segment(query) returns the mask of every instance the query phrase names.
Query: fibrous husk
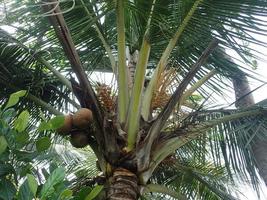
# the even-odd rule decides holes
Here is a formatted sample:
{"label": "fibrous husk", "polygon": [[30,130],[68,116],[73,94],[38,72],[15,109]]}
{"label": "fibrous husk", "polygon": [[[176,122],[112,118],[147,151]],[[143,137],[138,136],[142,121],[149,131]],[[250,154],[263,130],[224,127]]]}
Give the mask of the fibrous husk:
{"label": "fibrous husk", "polygon": [[87,133],[81,132],[73,132],[71,133],[70,142],[72,145],[73,146],[77,148],[82,148],[88,145],[89,142],[88,137],[86,134]]}
{"label": "fibrous husk", "polygon": [[88,126],[93,119],[93,115],[91,110],[86,108],[82,108],[78,110],[73,116],[73,125],[76,127],[80,128],[84,128],[88,127]]}
{"label": "fibrous husk", "polygon": [[58,129],[57,128],[57,132],[61,135],[68,135],[70,132],[72,128],[72,115],[65,115],[64,118],[64,122],[63,126]]}

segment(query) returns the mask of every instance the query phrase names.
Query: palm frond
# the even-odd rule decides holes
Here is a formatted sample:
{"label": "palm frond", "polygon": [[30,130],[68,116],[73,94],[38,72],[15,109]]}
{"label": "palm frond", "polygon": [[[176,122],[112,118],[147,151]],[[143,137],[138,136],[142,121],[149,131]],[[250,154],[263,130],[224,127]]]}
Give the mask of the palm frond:
{"label": "palm frond", "polygon": [[171,188],[172,190],[179,191],[189,199],[237,199],[231,195],[234,191],[233,184],[231,189],[224,186],[227,184],[232,184],[226,172],[226,169],[222,167],[217,167],[207,161],[204,162],[193,156],[182,157],[180,156],[176,157],[174,154],[174,156],[167,158],[156,171],[151,180],[164,185]]}
{"label": "palm frond", "polygon": [[[44,64],[39,61],[37,57],[34,56],[32,50],[21,44],[7,33],[1,30],[1,39],[0,43],[2,51],[0,57],[1,66],[0,71],[1,81],[1,87],[5,89],[1,91],[1,98],[4,98],[17,90],[26,89],[29,93],[29,97],[31,101],[26,101],[28,99],[24,99],[28,104],[29,107],[33,108],[35,105],[40,106],[40,102],[49,103],[57,109],[60,110],[69,110],[68,106],[72,104],[76,105],[76,103],[72,101],[68,94],[69,90],[61,81],[45,68]],[[35,101],[36,104],[33,104],[32,101]]]}
{"label": "palm frond", "polygon": [[[267,137],[266,132],[266,118],[261,115],[254,116],[248,116],[226,122],[220,123],[210,129],[205,135],[201,136],[178,149],[177,153],[181,156],[186,155],[188,156],[193,155],[199,159],[203,158],[204,160],[212,160],[215,166],[226,167],[228,175],[233,178],[238,178],[246,182],[250,182],[256,191],[258,191],[259,181],[258,173],[256,168],[257,164],[254,155],[252,154],[252,150],[254,143],[258,138],[263,139]],[[199,119],[206,122],[212,120],[220,119],[222,117],[230,115],[236,112],[235,110],[221,110],[213,111],[203,111],[203,116],[200,115],[185,119],[184,123],[189,125],[194,121]],[[199,154],[194,153],[199,151]]]}

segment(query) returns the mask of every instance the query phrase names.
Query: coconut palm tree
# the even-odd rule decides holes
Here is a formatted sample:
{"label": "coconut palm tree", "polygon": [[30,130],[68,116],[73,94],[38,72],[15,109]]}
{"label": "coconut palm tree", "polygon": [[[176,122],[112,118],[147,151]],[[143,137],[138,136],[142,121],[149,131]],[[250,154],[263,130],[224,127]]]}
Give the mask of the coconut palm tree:
{"label": "coconut palm tree", "polygon": [[[3,8],[3,22],[16,30],[14,36],[1,29],[0,36],[1,52],[0,56],[1,96],[2,101],[6,100],[7,95],[17,90],[25,89],[29,92],[17,109],[29,107],[37,118],[43,112],[46,116],[65,114],[64,135],[76,147],[90,146],[97,158],[97,164],[102,174],[90,183],[104,186],[97,198],[104,199],[116,199],[161,198],[160,194],[150,197],[153,192],[166,194],[163,198],[192,199],[234,199],[233,188],[225,186],[226,182],[231,183],[239,177],[246,181],[248,174],[254,187],[258,190],[258,182],[254,159],[251,153],[251,130],[257,130],[256,134],[265,137],[266,113],[264,106],[252,106],[245,109],[232,109],[228,107],[211,106],[218,95],[223,95],[223,89],[229,87],[227,81],[236,73],[243,69],[243,64],[249,66],[254,64],[253,59],[263,55],[247,46],[247,42],[267,46],[264,42],[257,40],[255,34],[265,34],[267,5],[265,0],[230,1],[210,0],[165,1],[160,0],[102,1],[89,0],[65,1],[50,0],[37,2],[25,0],[20,2],[8,0]],[[113,85],[93,80],[91,73],[96,71],[112,73],[116,81]],[[238,64],[226,58],[224,49],[232,49],[237,52],[244,63]]]}

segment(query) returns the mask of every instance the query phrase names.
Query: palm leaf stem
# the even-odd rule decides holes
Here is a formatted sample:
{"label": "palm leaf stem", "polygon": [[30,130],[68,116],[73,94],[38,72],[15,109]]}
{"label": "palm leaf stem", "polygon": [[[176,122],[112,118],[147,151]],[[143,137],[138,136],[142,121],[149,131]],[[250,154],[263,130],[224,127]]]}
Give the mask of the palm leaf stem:
{"label": "palm leaf stem", "polygon": [[181,24],[178,28],[174,35],[170,40],[159,61],[151,79],[145,92],[144,97],[144,102],[142,110],[142,115],[145,121],[148,121],[149,116],[150,112],[151,102],[152,98],[156,85],[158,79],[161,73],[164,69],[167,63],[167,61],[171,53],[180,37],[184,31],[190,20],[197,9],[199,5],[203,0],[197,0],[193,5]]}
{"label": "palm leaf stem", "polygon": [[[99,145],[104,146],[104,141],[103,141],[105,133],[106,132],[103,126],[104,122],[100,105],[97,99],[93,89],[90,83],[84,70],[79,56],[76,49],[67,25],[60,9],[59,4],[53,11],[55,15],[49,16],[50,21],[54,29],[56,34],[62,45],[65,53],[70,62],[72,69],[76,75],[79,81],[80,85],[83,90],[85,95],[87,95],[82,98],[86,98],[86,107],[92,109],[94,115],[98,133],[95,134],[95,136]],[[50,8],[46,6],[43,6],[45,11]],[[53,2],[57,3],[57,0],[50,0]]]}
{"label": "palm leaf stem", "polygon": [[216,70],[214,69],[212,70],[207,74],[195,83],[194,85],[184,92],[181,98],[180,105],[182,105],[190,95],[194,92],[200,87],[213,76],[216,74]]}
{"label": "palm leaf stem", "polygon": [[[90,97],[89,101],[96,116],[98,121],[103,122],[102,119],[103,119],[102,114],[100,110],[99,104],[97,100],[94,92],[92,87],[82,66],[82,64],[79,56],[77,52],[68,28],[63,16],[61,13],[59,6],[57,6],[57,7],[54,11],[56,15],[54,16],[50,16],[49,18],[53,26],[57,36],[61,43],[63,47],[65,53],[71,64],[71,66],[79,81],[81,85],[81,87],[85,89]],[[52,0],[53,2],[57,2],[57,0]],[[47,9],[46,7],[43,8]]]}
{"label": "palm leaf stem", "polygon": [[128,136],[127,134],[127,150],[130,151],[134,148],[136,142],[137,134],[139,127],[140,115],[141,109],[140,111],[142,100],[142,96],[145,77],[146,69],[147,69],[148,61],[150,53],[151,46],[149,42],[149,36],[151,21],[154,9],[154,7],[156,0],[154,0],[152,4],[149,17],[147,22],[146,29],[145,34],[144,32],[143,40],[141,48],[140,53],[136,67],[136,70],[134,78],[134,84],[131,96],[129,108],[127,116],[127,122],[126,124]]}
{"label": "palm leaf stem", "polygon": [[208,58],[208,57],[214,50],[217,46],[219,41],[215,38],[208,46],[199,58],[198,60],[192,67],[186,76],[177,88],[166,105],[153,123],[144,141],[144,146],[138,149],[137,155],[138,153],[139,155],[139,162],[138,162],[140,170],[143,170],[148,167],[150,155],[151,148],[154,141],[159,135],[161,130],[165,124],[170,115],[177,103],[180,103],[181,98],[184,91],[194,76],[200,68],[205,62]]}
{"label": "palm leaf stem", "polygon": [[63,113],[57,110],[49,104],[45,102],[37,97],[29,93],[28,93],[26,97],[30,100],[32,101],[46,110],[55,115],[63,115]]}
{"label": "palm leaf stem", "polygon": [[209,189],[215,194],[223,200],[238,200],[238,199],[224,191],[221,190],[217,187],[211,184],[206,180],[198,174],[192,171],[190,172],[191,176],[198,180],[201,184],[202,185],[206,186]]}
{"label": "palm leaf stem", "polygon": [[57,70],[48,62],[42,57],[38,56],[38,58],[36,55],[36,59],[41,63],[55,75],[59,80],[61,82],[71,91],[72,91],[72,86],[70,81],[65,77]]}
{"label": "palm leaf stem", "polygon": [[146,38],[144,38],[140,53],[139,59],[138,59],[133,88],[132,92],[130,105],[128,113],[127,122],[127,150],[130,151],[135,147],[137,133],[139,128],[140,115],[140,111],[142,99],[142,94],[145,77],[146,68],[148,61],[149,56],[151,47],[150,43],[148,42]]}
{"label": "palm leaf stem", "polygon": [[118,89],[119,87],[118,96],[118,104],[119,120],[122,125],[124,125],[126,121],[127,109],[129,101],[129,93],[128,80],[128,76],[126,64],[126,51],[125,36],[125,32],[124,11],[124,0],[117,0],[116,11],[117,15],[116,17],[117,29],[118,37],[117,35],[118,53]]}
{"label": "palm leaf stem", "polygon": [[[164,52],[161,57],[159,63],[159,75],[163,69],[166,65],[166,63],[169,57],[177,42],[187,26],[189,22],[193,16],[193,15],[197,9],[200,4],[203,0],[196,0],[189,12],[187,14],[180,26],[178,28],[173,37],[169,42],[168,45],[164,51]],[[155,74],[155,75],[159,76],[156,74]]]}
{"label": "palm leaf stem", "polygon": [[155,6],[156,0],[153,0],[151,7],[149,16],[146,26],[146,30],[144,35],[147,36],[149,35],[150,27],[153,14]]}

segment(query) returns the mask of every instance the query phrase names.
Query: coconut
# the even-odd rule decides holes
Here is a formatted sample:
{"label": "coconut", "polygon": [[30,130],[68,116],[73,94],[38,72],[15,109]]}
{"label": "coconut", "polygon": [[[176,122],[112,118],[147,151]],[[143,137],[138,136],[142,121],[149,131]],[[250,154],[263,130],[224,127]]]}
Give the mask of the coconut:
{"label": "coconut", "polygon": [[82,108],[78,110],[73,116],[73,125],[79,128],[84,128],[88,127],[88,126],[92,120],[93,118],[92,111],[90,109],[84,108]]}
{"label": "coconut", "polygon": [[57,129],[57,132],[61,135],[68,135],[70,132],[72,128],[72,115],[65,115],[64,118],[64,123],[61,127]]}
{"label": "coconut", "polygon": [[74,132],[72,133],[71,134],[70,142],[72,145],[73,146],[77,148],[82,148],[88,145],[88,138],[86,134],[82,132]]}

